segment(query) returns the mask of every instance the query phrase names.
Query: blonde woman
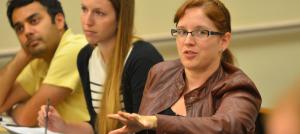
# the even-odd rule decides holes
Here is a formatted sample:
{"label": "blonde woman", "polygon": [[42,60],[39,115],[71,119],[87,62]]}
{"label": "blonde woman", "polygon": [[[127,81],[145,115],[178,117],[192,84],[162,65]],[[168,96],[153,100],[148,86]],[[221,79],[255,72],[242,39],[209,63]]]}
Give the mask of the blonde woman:
{"label": "blonde woman", "polygon": [[[80,123],[68,122],[64,122],[53,108],[50,106],[49,119],[49,130],[65,133],[78,133],[82,134],[93,133],[98,133],[105,134],[118,127],[118,122],[107,118],[107,114],[114,113],[121,110],[131,113],[138,112],[139,107],[142,96],[145,83],[149,69],[155,64],[163,60],[161,55],[151,44],[133,37],[134,0],[81,0],[82,10],[81,17],[82,27],[89,44],[81,50],[78,56],[78,67],[84,90],[86,100],[91,118],[89,123],[84,122]],[[41,126],[44,126],[45,106],[43,106],[40,111],[39,122]]]}

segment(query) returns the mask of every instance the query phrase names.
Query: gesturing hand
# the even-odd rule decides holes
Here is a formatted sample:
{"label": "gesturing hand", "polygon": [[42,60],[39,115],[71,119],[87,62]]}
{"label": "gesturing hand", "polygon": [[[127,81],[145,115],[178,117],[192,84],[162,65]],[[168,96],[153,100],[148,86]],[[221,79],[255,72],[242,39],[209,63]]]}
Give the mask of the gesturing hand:
{"label": "gesturing hand", "polygon": [[110,132],[109,134],[125,134],[138,132],[145,129],[152,129],[156,128],[157,120],[156,116],[142,116],[134,113],[132,114],[124,112],[120,112],[120,111],[116,114],[109,114],[108,117],[112,119],[115,119],[121,122],[121,123],[125,125],[123,127]]}

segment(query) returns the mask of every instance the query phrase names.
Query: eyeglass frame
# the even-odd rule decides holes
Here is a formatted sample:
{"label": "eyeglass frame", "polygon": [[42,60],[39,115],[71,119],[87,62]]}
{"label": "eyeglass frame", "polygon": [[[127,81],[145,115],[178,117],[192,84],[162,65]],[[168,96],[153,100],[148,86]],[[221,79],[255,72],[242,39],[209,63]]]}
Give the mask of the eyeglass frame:
{"label": "eyeglass frame", "polygon": [[[190,31],[190,32],[184,29],[171,29],[171,35],[174,37],[180,36],[181,37],[187,37],[189,33],[190,33],[192,37],[198,37],[194,35],[196,34],[195,33],[199,32],[200,33],[204,31],[207,32],[207,35],[202,37],[197,36],[201,39],[205,37],[207,38],[208,37],[212,35],[225,35],[225,33],[223,32],[210,31],[210,30],[201,29]],[[178,30],[182,30],[184,34],[183,35],[179,35],[178,32]],[[177,35],[174,34],[178,33],[177,34]]]}

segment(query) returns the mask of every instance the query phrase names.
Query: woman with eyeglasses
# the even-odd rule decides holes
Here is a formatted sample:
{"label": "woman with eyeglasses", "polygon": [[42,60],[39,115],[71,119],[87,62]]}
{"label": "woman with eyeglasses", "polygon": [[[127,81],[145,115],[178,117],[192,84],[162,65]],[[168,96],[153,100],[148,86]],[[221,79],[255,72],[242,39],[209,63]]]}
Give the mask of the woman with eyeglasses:
{"label": "woman with eyeglasses", "polygon": [[137,132],[145,133],[170,134],[251,134],[255,133],[255,123],[261,104],[261,97],[253,82],[238,68],[234,66],[233,57],[228,48],[231,40],[231,32],[230,15],[228,9],[219,0],[187,0],[177,11],[174,20],[176,28],[171,30],[171,33],[176,39],[177,48],[180,60],[162,62],[156,65],[150,70],[146,84],[143,97],[140,108],[139,114],[131,114],[123,112],[114,113],[108,117],[118,120],[124,124],[122,128],[114,130],[109,134],[119,134]]}

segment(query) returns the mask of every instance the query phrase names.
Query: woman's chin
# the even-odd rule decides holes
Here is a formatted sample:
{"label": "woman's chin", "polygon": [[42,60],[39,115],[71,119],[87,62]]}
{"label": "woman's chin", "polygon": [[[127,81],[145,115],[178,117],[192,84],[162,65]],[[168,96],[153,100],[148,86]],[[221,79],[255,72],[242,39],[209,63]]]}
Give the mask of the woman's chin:
{"label": "woman's chin", "polygon": [[88,43],[94,45],[92,46],[96,46],[98,42],[95,40],[87,38]]}

